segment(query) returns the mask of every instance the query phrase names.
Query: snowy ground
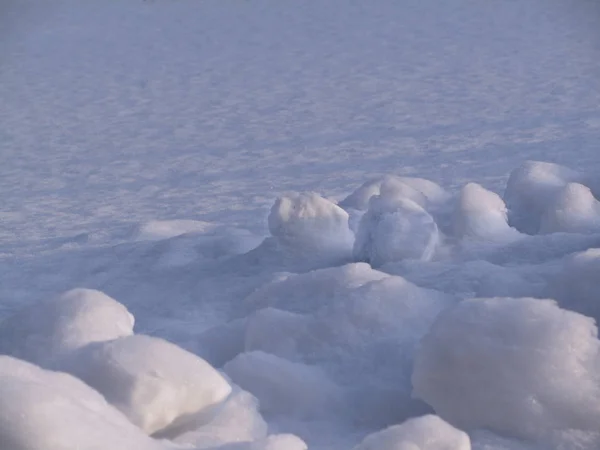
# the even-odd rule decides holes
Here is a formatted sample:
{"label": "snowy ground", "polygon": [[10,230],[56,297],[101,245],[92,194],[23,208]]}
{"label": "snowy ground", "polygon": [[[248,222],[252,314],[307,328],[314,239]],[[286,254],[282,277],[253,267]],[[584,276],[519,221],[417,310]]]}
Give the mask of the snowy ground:
{"label": "snowy ground", "polygon": [[[395,426],[362,442],[358,450],[452,450],[595,449],[600,447],[600,345],[596,333],[600,232],[600,8],[595,1],[540,0],[499,2],[423,0],[324,1],[258,0],[155,0],[141,1],[9,0],[0,5],[0,314],[0,352],[22,359],[0,358],[0,450],[212,448],[234,441],[256,441],[245,449],[296,450],[304,445],[293,433],[315,449],[351,449],[370,433]],[[47,369],[67,371],[90,385],[57,373]]]}

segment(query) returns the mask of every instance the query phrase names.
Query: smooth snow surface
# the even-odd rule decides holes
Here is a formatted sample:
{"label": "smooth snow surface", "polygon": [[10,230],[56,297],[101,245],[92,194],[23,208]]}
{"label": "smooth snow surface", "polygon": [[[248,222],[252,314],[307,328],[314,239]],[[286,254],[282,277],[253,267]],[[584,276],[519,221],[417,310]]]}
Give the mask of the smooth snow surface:
{"label": "smooth snow surface", "polygon": [[367,450],[597,450],[600,446],[600,350],[595,321],[600,320],[600,5],[596,0],[454,1],[434,0],[305,1],[283,0],[15,0],[0,2],[0,414],[0,450]]}

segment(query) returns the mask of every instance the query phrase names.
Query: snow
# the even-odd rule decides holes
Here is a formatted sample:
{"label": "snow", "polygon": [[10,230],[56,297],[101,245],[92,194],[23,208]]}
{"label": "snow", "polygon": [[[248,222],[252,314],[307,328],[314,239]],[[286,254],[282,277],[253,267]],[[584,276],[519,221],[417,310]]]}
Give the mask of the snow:
{"label": "snow", "polygon": [[453,427],[436,416],[429,415],[408,420],[402,424],[393,426],[368,436],[357,446],[354,450],[471,450],[470,440],[467,434]]}
{"label": "snow", "polygon": [[554,431],[573,429],[593,431],[600,416],[599,400],[600,388],[596,374],[600,363],[600,342],[597,338],[597,329],[593,319],[571,311],[560,309],[554,301],[528,298],[467,299],[439,318],[422,341],[412,377],[415,394],[429,403],[442,418],[459,427],[469,430],[485,428],[510,436],[541,440]]}
{"label": "snow", "polygon": [[0,353],[10,355],[44,366],[50,365],[56,360],[67,356],[71,353],[92,343],[107,341],[131,335],[133,331],[134,319],[125,306],[101,292],[87,289],[73,289],[52,299],[41,302],[22,310],[0,323]]}
{"label": "snow", "polygon": [[142,450],[164,450],[163,446],[149,438],[115,409],[97,392],[79,380],[69,375],[45,370],[26,362],[6,356],[0,356],[0,410],[4,411],[0,418],[0,447],[4,449],[19,450],[45,449],[52,450],[67,450],[83,449],[98,450],[108,448],[122,450],[134,448]]}
{"label": "snow", "polygon": [[180,427],[190,420],[198,421],[200,417],[207,421],[217,406],[227,398],[231,391],[231,386],[219,373],[201,358],[159,338],[141,335],[134,335],[87,346],[60,364],[60,368],[75,375],[97,390],[112,404],[125,414],[132,422],[150,435],[170,427]]}
{"label": "snow", "polygon": [[600,448],[597,321],[600,232],[600,158],[600,56],[597,2],[548,0],[505,2],[402,0],[299,2],[291,0],[177,0],[79,2],[75,0],[22,0],[0,5],[0,366],[0,450],[209,450],[343,450],[352,449],[596,450]]}

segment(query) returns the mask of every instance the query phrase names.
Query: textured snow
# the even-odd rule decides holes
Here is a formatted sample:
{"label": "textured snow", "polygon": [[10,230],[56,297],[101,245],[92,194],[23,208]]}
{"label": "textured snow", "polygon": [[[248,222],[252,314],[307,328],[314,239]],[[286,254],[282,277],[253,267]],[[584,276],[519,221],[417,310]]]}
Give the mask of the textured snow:
{"label": "textured snow", "polygon": [[600,55],[597,2],[550,0],[504,2],[397,0],[299,2],[291,0],[164,0],[132,1],[27,0],[2,2],[0,12],[0,449],[14,450],[227,450],[468,449],[479,450],[596,450],[600,447],[598,361],[600,201]]}

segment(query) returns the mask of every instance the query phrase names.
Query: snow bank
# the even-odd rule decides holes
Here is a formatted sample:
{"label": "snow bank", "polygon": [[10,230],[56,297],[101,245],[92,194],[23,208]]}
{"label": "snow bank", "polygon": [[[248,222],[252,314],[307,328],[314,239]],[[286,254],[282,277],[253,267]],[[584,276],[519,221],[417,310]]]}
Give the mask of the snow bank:
{"label": "snow bank", "polygon": [[260,403],[261,411],[271,414],[284,414],[290,416],[302,418],[311,418],[328,416],[339,409],[341,404],[341,391],[320,368],[286,360],[282,358],[260,351],[254,351],[241,354],[225,365],[224,369],[234,382],[257,397]]}
{"label": "snow bank", "polygon": [[369,204],[369,208],[361,219],[354,246],[354,256],[356,260],[370,263],[374,268],[386,263],[406,259],[414,259],[427,261],[432,258],[440,241],[440,236],[437,225],[432,217],[420,205],[413,201],[402,197],[388,196],[382,195],[372,197]]}
{"label": "snow bank", "polygon": [[292,194],[278,198],[272,208],[268,218],[269,231],[283,250],[296,254],[301,254],[310,259],[321,258],[333,261],[350,257],[354,236],[348,225],[349,214],[338,206],[315,193],[303,193],[301,194]]}
{"label": "snow bank", "polygon": [[442,314],[422,341],[412,378],[415,394],[430,404],[441,417],[455,425],[468,430],[486,428],[509,435],[542,440],[552,430],[567,429],[595,430],[600,419],[600,385],[597,377],[600,347],[593,319],[559,308],[553,301],[522,298],[469,299]]}
{"label": "snow bank", "polygon": [[600,202],[597,201],[589,188],[577,183],[569,183],[557,193],[554,199],[548,206],[540,221],[540,233],[570,232],[571,233],[590,233],[600,231]]}
{"label": "snow bank", "polygon": [[509,223],[523,233],[534,234],[539,232],[542,215],[554,201],[556,196],[568,183],[581,181],[582,177],[579,173],[559,165],[545,162],[529,161],[511,172],[505,191],[504,198],[509,209]]}
{"label": "snow bank", "polygon": [[469,238],[493,241],[505,241],[517,238],[520,234],[508,225],[507,209],[503,200],[496,194],[475,183],[468,183],[462,190],[455,208],[453,226],[454,236],[461,238]]}
{"label": "snow bank", "polygon": [[52,299],[34,304],[20,311],[0,323],[0,353],[10,355],[45,366],[90,343],[110,340],[130,335],[133,331],[134,319],[124,306],[102,292],[86,289],[74,289]]}
{"label": "snow bank", "polygon": [[107,342],[94,344],[82,349],[62,364],[62,368],[77,376],[104,395],[106,399],[120,410],[135,424],[151,435],[170,426],[177,427],[189,420],[210,417],[214,407],[224,401],[231,391],[230,385],[218,372],[202,359],[162,339],[141,335],[135,335]]}
{"label": "snow bank", "polygon": [[435,415],[430,415],[411,419],[400,425],[395,425],[366,437],[354,450],[471,450],[470,440],[467,434],[453,427]]}
{"label": "snow bank", "polygon": [[26,362],[6,356],[0,356],[0,438],[0,448],[8,450],[72,450],[76,449],[95,450],[104,450],[108,448],[112,450],[160,450],[166,448],[145,435],[125,418],[120,412],[107,403],[101,395],[76,378],[62,373],[47,371]]}

